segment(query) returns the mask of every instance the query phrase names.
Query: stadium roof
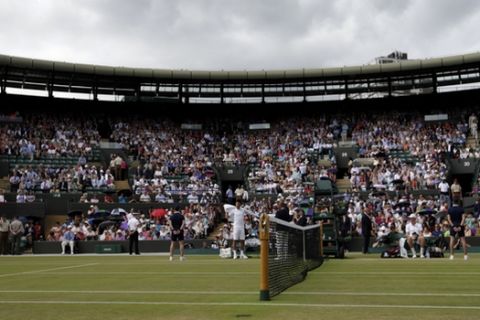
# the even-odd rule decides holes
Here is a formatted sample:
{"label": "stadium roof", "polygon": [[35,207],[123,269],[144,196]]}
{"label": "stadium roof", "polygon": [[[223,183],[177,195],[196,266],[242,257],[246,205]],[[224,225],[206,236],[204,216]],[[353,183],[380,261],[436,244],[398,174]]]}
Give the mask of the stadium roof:
{"label": "stadium roof", "polygon": [[182,80],[189,79],[203,81],[217,80],[222,81],[235,80],[284,80],[304,78],[319,78],[328,77],[357,76],[416,70],[425,70],[462,65],[480,62],[480,52],[461,55],[435,58],[411,60],[406,60],[398,63],[324,68],[278,70],[258,70],[246,71],[232,70],[220,71],[180,70],[137,68],[74,63],[55,61],[34,59],[4,55],[0,55],[0,68],[25,68],[46,71],[90,74],[100,76],[108,76],[149,78],[161,80],[173,79]]}
{"label": "stadium roof", "polygon": [[0,55],[0,69],[1,91],[5,93],[7,87],[47,91],[50,97],[55,92],[85,93],[92,94],[96,98],[98,94],[143,97],[161,97],[179,99],[199,98],[218,99],[222,102],[227,98],[264,98],[298,97],[306,101],[307,97],[333,95],[367,94],[373,96],[380,94],[395,95],[395,93],[404,95],[413,90],[419,90],[423,93],[437,92],[437,87],[468,83],[480,83],[480,52],[461,55],[428,59],[408,60],[397,63],[309,69],[239,71],[203,71],[133,68],[71,63]]}

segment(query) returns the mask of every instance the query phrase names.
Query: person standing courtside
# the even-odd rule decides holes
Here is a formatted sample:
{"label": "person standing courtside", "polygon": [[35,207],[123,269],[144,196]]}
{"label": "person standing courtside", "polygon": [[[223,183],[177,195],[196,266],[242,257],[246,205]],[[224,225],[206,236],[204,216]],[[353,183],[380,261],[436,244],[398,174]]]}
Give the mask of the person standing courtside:
{"label": "person standing courtside", "polygon": [[450,225],[450,260],[454,260],[454,243],[456,238],[458,237],[460,238],[464,253],[464,260],[468,260],[467,247],[465,236],[465,221],[466,215],[463,208],[460,204],[460,200],[453,200],[453,206],[448,210],[448,214],[447,218]]}
{"label": "person standing courtside", "polygon": [[[277,252],[278,259],[286,260],[288,258],[289,238],[288,228],[279,224],[277,226],[276,242]],[[279,210],[275,212],[275,218],[288,222],[292,221],[292,216],[289,211],[288,207],[286,203],[282,201],[279,205]]]}
{"label": "person standing courtside", "polygon": [[362,250],[363,254],[367,254],[369,249],[371,233],[372,233],[372,216],[371,218],[372,210],[371,205],[367,205],[367,208],[362,212],[361,219],[361,229],[363,240],[363,245]]}
{"label": "person standing courtside", "polygon": [[135,250],[135,254],[138,255],[140,254],[139,249],[139,242],[138,238],[139,234],[138,232],[139,220],[131,213],[130,212],[127,216],[128,220],[129,240],[129,254],[132,255],[133,251],[134,248]]}
{"label": "person standing courtside", "polygon": [[25,232],[23,224],[19,219],[18,217],[15,217],[12,222],[11,222],[9,227],[11,243],[12,244],[11,253],[13,255],[19,255],[20,253],[21,238]]}
{"label": "person standing courtside", "polygon": [[179,246],[180,256],[180,260],[183,261],[184,259],[184,235],[185,219],[181,212],[180,213],[180,208],[176,207],[174,212],[171,216],[168,222],[170,230],[171,236],[170,251],[170,255],[169,260],[173,262],[173,255],[175,248],[175,243],[178,242]]}
{"label": "person standing courtside", "polygon": [[5,216],[1,216],[0,219],[0,255],[6,255],[8,252],[8,239],[10,222],[9,221]]}
{"label": "person standing courtside", "polygon": [[280,209],[275,213],[275,218],[288,222],[289,222],[292,220],[292,216],[290,215],[289,210],[286,204],[287,203],[281,202],[279,205]]}

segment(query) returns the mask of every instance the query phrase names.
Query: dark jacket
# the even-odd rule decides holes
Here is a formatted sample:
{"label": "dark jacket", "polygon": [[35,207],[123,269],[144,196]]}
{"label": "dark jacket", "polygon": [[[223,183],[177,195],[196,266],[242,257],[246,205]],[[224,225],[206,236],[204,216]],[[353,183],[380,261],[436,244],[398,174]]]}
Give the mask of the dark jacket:
{"label": "dark jacket", "polygon": [[275,217],[278,219],[280,219],[289,222],[292,220],[292,216],[290,216],[289,211],[286,207],[283,207],[275,213]]}
{"label": "dark jacket", "polygon": [[370,217],[367,214],[363,213],[362,214],[361,222],[362,228],[362,236],[370,236],[372,231],[372,221]]}

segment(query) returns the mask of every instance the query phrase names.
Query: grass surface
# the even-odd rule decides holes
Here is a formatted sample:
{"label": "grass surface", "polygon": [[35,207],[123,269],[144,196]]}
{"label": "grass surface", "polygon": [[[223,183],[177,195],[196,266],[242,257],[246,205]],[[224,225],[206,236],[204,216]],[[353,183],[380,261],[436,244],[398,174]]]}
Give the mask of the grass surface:
{"label": "grass surface", "polygon": [[390,319],[480,319],[480,254],[472,254],[467,262],[459,255],[452,261],[445,258],[424,260],[380,259],[378,254],[368,255],[350,254],[345,260],[328,260],[319,268],[309,273],[305,281],[289,289],[267,302],[259,302],[259,261],[256,257],[248,260],[223,260],[215,256],[189,256],[186,261],[169,261],[166,256],[150,255],[133,256],[121,255],[75,256],[40,256],[0,257],[0,319],[143,319],[295,319]]}

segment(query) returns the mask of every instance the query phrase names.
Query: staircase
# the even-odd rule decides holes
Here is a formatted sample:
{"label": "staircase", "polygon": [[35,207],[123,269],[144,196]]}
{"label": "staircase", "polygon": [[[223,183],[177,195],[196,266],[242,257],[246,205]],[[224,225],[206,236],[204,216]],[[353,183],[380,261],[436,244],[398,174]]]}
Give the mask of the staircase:
{"label": "staircase", "polygon": [[212,232],[211,231],[207,237],[207,240],[215,240],[217,234],[222,232],[224,224],[225,223],[219,223]]}
{"label": "staircase", "polygon": [[129,186],[128,180],[120,180],[118,181],[114,181],[115,186],[117,191],[120,190],[130,189],[130,184]]}
{"label": "staircase", "polygon": [[476,142],[474,137],[470,135],[467,137],[467,141],[466,143],[467,147],[472,148],[470,149],[474,148],[477,148],[478,146],[478,142]]}
{"label": "staircase", "polygon": [[118,155],[128,163],[129,162],[129,158],[125,151],[121,149],[103,148],[101,149],[102,161],[102,162],[106,164],[106,166],[109,166],[111,158],[111,154],[115,154]]}
{"label": "staircase", "polygon": [[337,179],[336,181],[336,185],[339,193],[342,193],[351,192],[351,183],[349,179],[348,178],[345,178],[341,179]]}
{"label": "staircase", "polygon": [[0,179],[0,189],[6,191],[4,192],[9,192],[10,190],[10,185],[8,177],[6,178],[4,178]]}

